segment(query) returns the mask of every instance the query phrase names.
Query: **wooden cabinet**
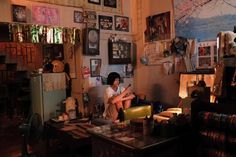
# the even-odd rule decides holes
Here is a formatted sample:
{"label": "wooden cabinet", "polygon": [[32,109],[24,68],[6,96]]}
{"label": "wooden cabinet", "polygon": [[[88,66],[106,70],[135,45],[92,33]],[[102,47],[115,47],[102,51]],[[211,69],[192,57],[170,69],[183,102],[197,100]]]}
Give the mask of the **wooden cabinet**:
{"label": "wooden cabinet", "polygon": [[198,51],[197,60],[197,64],[196,68],[199,69],[209,69],[213,68],[215,63],[218,62],[218,55],[217,50],[216,41],[205,41],[203,42],[199,42],[198,45]]}
{"label": "wooden cabinet", "polygon": [[131,43],[127,42],[120,41],[118,42],[113,42],[109,41],[108,44],[108,50],[109,64],[130,64],[131,62]]}

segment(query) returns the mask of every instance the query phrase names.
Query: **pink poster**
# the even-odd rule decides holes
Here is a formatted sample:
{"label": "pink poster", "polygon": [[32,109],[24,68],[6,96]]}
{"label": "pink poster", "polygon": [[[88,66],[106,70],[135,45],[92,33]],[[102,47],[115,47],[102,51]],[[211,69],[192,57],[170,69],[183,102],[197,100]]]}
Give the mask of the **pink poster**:
{"label": "pink poster", "polygon": [[33,23],[45,24],[49,24],[58,25],[59,23],[59,12],[57,8],[53,8],[41,6],[33,6],[32,9],[33,19]]}

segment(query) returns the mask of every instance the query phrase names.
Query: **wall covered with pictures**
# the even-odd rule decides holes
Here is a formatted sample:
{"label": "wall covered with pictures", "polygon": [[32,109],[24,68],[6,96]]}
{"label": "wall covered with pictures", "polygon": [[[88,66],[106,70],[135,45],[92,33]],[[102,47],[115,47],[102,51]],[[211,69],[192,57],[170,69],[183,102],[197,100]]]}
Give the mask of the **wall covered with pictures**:
{"label": "wall covered with pictures", "polygon": [[[91,103],[97,102],[102,103],[103,91],[106,86],[104,86],[107,75],[112,71],[118,71],[124,79],[124,84],[133,84],[133,69],[131,65],[124,64],[118,65],[110,65],[108,62],[108,40],[111,36],[111,34],[117,34],[117,38],[128,42],[132,42],[131,15],[131,1],[127,0],[125,6],[122,6],[122,0],[86,0],[86,4],[82,7],[73,7],[75,4],[58,5],[50,3],[40,3],[45,1],[38,1],[20,0],[22,1],[14,0],[4,0],[1,3],[0,9],[4,11],[6,16],[0,16],[0,22],[7,22],[22,27],[29,26],[32,28],[41,26],[55,29],[59,28],[59,34],[65,29],[69,29],[80,30],[81,40],[83,36],[82,31],[86,27],[98,29],[100,33],[99,40],[99,53],[95,55],[83,55],[83,47],[82,43],[80,44],[66,43],[62,40],[64,47],[64,58],[69,64],[73,66],[71,74],[72,78],[72,95],[79,98],[80,103],[82,100],[80,93],[93,91],[90,96],[97,98],[91,101]],[[92,32],[88,39],[92,43],[96,38]],[[62,3],[61,2],[72,3],[72,1],[56,1]],[[37,38],[36,36],[34,43],[38,42]],[[94,91],[99,94],[93,94]],[[47,11],[47,14],[42,14]],[[99,69],[101,70],[94,70]]]}

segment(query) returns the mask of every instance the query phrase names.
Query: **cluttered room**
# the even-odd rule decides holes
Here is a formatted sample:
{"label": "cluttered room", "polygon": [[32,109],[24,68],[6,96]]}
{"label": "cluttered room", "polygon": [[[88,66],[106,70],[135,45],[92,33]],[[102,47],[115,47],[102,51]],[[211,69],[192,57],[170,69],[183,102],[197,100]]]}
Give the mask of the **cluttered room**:
{"label": "cluttered room", "polygon": [[163,157],[182,156],[205,157],[235,157],[236,151],[236,24],[236,0],[220,0],[216,1],[202,0],[189,1],[185,0],[67,0],[60,1],[52,0],[1,0],[0,5],[0,150],[0,157],[134,157]]}

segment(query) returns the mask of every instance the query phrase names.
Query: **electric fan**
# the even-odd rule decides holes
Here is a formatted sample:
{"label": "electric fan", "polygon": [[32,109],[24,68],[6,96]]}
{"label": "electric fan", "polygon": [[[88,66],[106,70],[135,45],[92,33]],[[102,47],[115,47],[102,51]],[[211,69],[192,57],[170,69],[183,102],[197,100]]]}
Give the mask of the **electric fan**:
{"label": "electric fan", "polygon": [[43,131],[42,120],[40,115],[36,113],[33,114],[27,118],[26,122],[20,125],[19,128],[19,129],[21,133],[23,142],[22,144],[21,157],[35,157],[36,155],[32,153],[29,153],[28,148],[27,150],[27,145],[32,146],[34,144],[38,143],[42,136]]}

